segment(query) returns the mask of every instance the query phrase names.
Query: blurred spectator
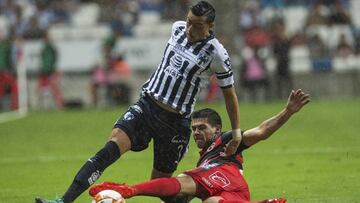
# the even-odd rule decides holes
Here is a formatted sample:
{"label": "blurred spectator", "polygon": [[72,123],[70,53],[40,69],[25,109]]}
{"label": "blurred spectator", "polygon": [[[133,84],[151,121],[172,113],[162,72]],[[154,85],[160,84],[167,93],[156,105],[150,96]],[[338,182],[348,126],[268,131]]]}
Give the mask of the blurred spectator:
{"label": "blurred spectator", "polygon": [[131,71],[130,67],[128,63],[123,57],[122,55],[119,55],[113,59],[111,68],[109,72],[109,80],[110,84],[108,88],[110,89],[110,94],[112,101],[112,103],[117,104],[129,104],[130,102],[130,87],[129,82],[131,75]]}
{"label": "blurred spectator", "polygon": [[24,30],[23,37],[25,39],[41,39],[43,37],[44,33],[44,32],[39,26],[38,21],[36,17],[37,16],[32,16],[30,19],[29,23],[26,26]]}
{"label": "blurred spectator", "polygon": [[334,8],[333,8],[329,17],[329,23],[332,24],[351,24],[352,22],[349,12],[344,8],[341,1],[337,0],[335,3]]}
{"label": "blurred spectator", "polygon": [[359,55],[360,53],[360,33],[357,33],[355,36],[355,46],[354,51],[356,55]]}
{"label": "blurred spectator", "polygon": [[109,102],[110,94],[111,96],[109,85],[110,84],[109,77],[109,73],[111,68],[113,57],[112,59],[113,50],[115,46],[117,38],[117,35],[113,34],[112,34],[106,38],[102,46],[102,51],[101,62],[98,62],[94,67],[92,71],[91,91],[92,97],[92,101],[94,106],[98,106],[102,100],[104,103],[108,104]]}
{"label": "blurred spectator", "polygon": [[47,104],[50,95],[51,95],[56,105],[57,109],[63,109],[63,98],[61,90],[59,86],[60,78],[60,74],[57,70],[56,64],[58,56],[57,57],[57,52],[56,48],[52,42],[47,34],[45,34],[43,40],[43,46],[41,50],[41,60],[40,75],[38,79],[38,93],[40,102],[45,109],[49,107]]}
{"label": "blurred spectator", "polygon": [[114,55],[114,48],[119,36],[114,34],[106,38],[104,41],[102,49],[102,61],[95,65],[92,71],[91,92],[94,106],[101,105],[101,100],[107,104],[111,104],[130,103],[130,87],[129,82],[131,75],[131,70],[127,61],[123,57],[122,55]]}
{"label": "blurred spectator", "polygon": [[122,35],[124,35],[131,36],[133,33],[132,29],[138,22],[139,18],[139,14],[140,6],[137,1],[127,1],[122,4],[121,5],[122,12],[120,17],[122,22]]}
{"label": "blurred spectator", "polygon": [[9,27],[10,25],[9,31],[17,36],[22,36],[23,33],[26,25],[26,21],[23,18],[23,10],[21,6],[20,5],[11,3],[11,4],[8,5],[8,8],[3,8],[8,10],[5,11],[5,13],[9,20]]}
{"label": "blurred spectator", "polygon": [[261,5],[264,7],[281,8],[280,9],[284,8],[285,4],[285,0],[261,0]]}
{"label": "blurred spectator", "polygon": [[49,0],[35,0],[36,11],[34,15],[34,17],[36,17],[37,24],[40,29],[43,30],[43,31],[48,29],[51,24],[52,24],[54,19],[54,15],[51,6],[51,1]]}
{"label": "blurred spectator", "polygon": [[12,42],[4,37],[5,36],[0,36],[0,110],[6,111],[11,110],[16,110],[18,107],[18,89],[17,84],[15,67],[11,60],[12,54]]}
{"label": "blurred spectator", "polygon": [[98,63],[93,67],[92,71],[91,84],[91,90],[92,102],[95,107],[98,107],[102,101],[107,102],[103,99],[106,97],[102,96],[106,94],[106,89],[108,85],[107,71],[106,71],[104,66],[103,66],[99,63]]}
{"label": "blurred spectator", "polygon": [[133,26],[137,23],[138,19],[138,14],[140,7],[136,1],[124,1],[102,0],[97,0],[100,7],[100,14],[99,21],[104,23],[108,23],[114,33],[118,33],[122,35],[129,36],[133,35],[132,30]]}
{"label": "blurred spectator", "polygon": [[248,48],[248,54],[246,54],[240,76],[242,86],[252,102],[264,101],[268,99],[269,91],[269,83],[265,65],[264,61],[259,55],[259,50],[256,46],[254,49]]}
{"label": "blurred spectator", "polygon": [[301,46],[306,45],[307,40],[305,34],[303,32],[299,31],[300,32],[295,32],[290,38],[289,40],[291,45],[294,46]]}
{"label": "blurred spectator", "polygon": [[129,65],[127,61],[124,59],[122,55],[119,55],[113,59],[110,71],[109,72],[109,77],[110,83],[114,84],[118,83],[127,82],[130,78],[131,74],[131,70]]}
{"label": "blurred spectator", "polygon": [[[127,61],[120,55],[111,60],[109,69],[107,70],[100,64],[96,64],[92,72],[91,92],[92,96],[93,103],[95,107],[101,105],[101,102],[106,102],[106,104],[128,104],[130,101],[130,88],[129,81],[131,77],[131,70],[129,65]],[[102,95],[102,97],[98,96]]]}
{"label": "blurred spectator", "polygon": [[66,24],[70,22],[70,15],[68,9],[70,9],[66,6],[68,6],[68,2],[65,0],[57,0],[53,2],[53,6],[52,10],[53,14],[53,23],[59,24]]}
{"label": "blurred spectator", "polygon": [[306,27],[309,27],[315,25],[325,25],[328,23],[328,19],[329,11],[327,8],[318,1],[317,2],[316,1],[312,7],[312,8],[307,17],[306,22]]}
{"label": "blurred spectator", "polygon": [[279,99],[283,99],[287,97],[287,93],[290,92],[293,87],[293,83],[291,74],[289,66],[290,62],[289,51],[290,53],[290,42],[288,37],[285,31],[285,27],[283,22],[275,22],[272,28],[273,40],[273,53],[275,57],[276,61],[276,76],[275,80],[276,93]]}
{"label": "blurred spectator", "polygon": [[268,44],[270,40],[270,37],[268,33],[259,26],[257,25],[255,25],[249,29],[245,34],[245,41],[247,45],[254,48],[255,47],[259,47],[264,46]]}
{"label": "blurred spectator", "polygon": [[349,43],[348,43],[346,39],[345,34],[341,34],[338,45],[337,46],[335,55],[341,57],[347,57],[353,54],[354,53],[353,49]]}
{"label": "blurred spectator", "polygon": [[328,48],[322,40],[318,34],[316,34],[314,35],[309,37],[307,43],[308,46],[310,51],[310,56],[313,60],[316,59],[323,58],[329,56],[329,50]]}
{"label": "blurred spectator", "polygon": [[164,0],[138,0],[139,3],[141,7],[141,10],[146,11],[152,11],[161,12],[162,2]]}
{"label": "blurred spectator", "polygon": [[242,5],[242,10],[240,13],[240,26],[243,31],[247,31],[255,25],[261,25],[260,12],[259,2],[255,1],[244,1],[240,2]]}
{"label": "blurred spectator", "polygon": [[329,47],[325,45],[325,44],[318,34],[309,37],[307,43],[309,48],[311,61],[312,65],[312,69],[316,71],[328,71],[332,69],[332,60],[331,60]]}
{"label": "blurred spectator", "polygon": [[188,6],[189,0],[175,0],[177,1],[171,0],[162,0],[163,8],[162,14],[162,18],[165,20],[179,20],[186,16],[188,11]]}

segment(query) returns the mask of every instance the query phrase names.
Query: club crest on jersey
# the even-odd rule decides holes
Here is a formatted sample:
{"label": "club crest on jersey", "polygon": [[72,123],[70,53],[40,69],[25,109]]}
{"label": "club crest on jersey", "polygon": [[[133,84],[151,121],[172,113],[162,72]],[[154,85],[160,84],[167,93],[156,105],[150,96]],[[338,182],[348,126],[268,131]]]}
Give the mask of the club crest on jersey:
{"label": "club crest on jersey", "polygon": [[198,59],[197,60],[199,65],[203,65],[207,64],[209,60],[209,56],[205,53],[201,53],[198,55]]}
{"label": "club crest on jersey", "polygon": [[130,112],[126,112],[124,116],[125,121],[126,120],[130,120],[134,119],[135,116],[133,116],[135,115]]}
{"label": "club crest on jersey", "polygon": [[224,188],[225,187],[229,185],[230,184],[230,180],[221,172],[220,171],[216,171],[216,172],[210,175],[209,178],[214,183]]}
{"label": "club crest on jersey", "polygon": [[229,69],[231,67],[231,63],[230,58],[227,58],[224,62],[224,63]]}

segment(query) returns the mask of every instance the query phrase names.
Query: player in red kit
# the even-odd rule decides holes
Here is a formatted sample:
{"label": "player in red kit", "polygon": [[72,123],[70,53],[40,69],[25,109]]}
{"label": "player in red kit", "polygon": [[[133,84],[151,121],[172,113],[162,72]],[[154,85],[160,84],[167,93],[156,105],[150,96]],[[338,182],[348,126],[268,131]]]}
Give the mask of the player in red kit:
{"label": "player in red kit", "polygon": [[[196,111],[192,114],[192,124],[193,136],[197,145],[201,149],[199,161],[196,168],[185,172],[174,178],[160,178],[130,186],[111,182],[106,182],[96,185],[89,190],[90,195],[94,196],[99,192],[106,189],[110,189],[118,191],[126,198],[143,195],[160,197],[167,196],[184,196],[187,198],[184,202],[188,201],[187,197],[192,196],[202,199],[204,203],[246,203],[251,202],[248,186],[242,174],[243,167],[242,166],[243,160],[242,151],[262,140],[266,139],[287,122],[290,117],[310,101],[309,96],[299,89],[290,93],[287,103],[284,109],[274,116],[266,120],[256,127],[242,132],[242,140],[235,154],[231,156],[224,156],[224,149],[232,137],[231,131],[222,133],[222,124],[221,119],[218,113],[211,109],[204,109]],[[283,203],[287,200],[283,198],[276,198],[276,199],[256,201],[260,203]]]}

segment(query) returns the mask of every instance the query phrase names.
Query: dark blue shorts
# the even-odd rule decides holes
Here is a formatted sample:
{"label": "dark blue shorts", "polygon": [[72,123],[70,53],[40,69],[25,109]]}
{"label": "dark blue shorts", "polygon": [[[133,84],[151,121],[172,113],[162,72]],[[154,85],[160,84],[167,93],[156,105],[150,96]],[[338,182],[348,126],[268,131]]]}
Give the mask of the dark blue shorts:
{"label": "dark blue shorts", "polygon": [[170,112],[164,109],[159,106],[147,96],[142,96],[139,101],[130,107],[115,123],[114,128],[120,128],[128,135],[131,141],[131,151],[141,151],[147,148],[151,139],[153,139],[154,145],[154,158],[153,167],[158,170],[165,173],[171,173],[175,171],[178,164],[187,150],[191,132],[190,126],[191,124],[191,120],[179,114]]}

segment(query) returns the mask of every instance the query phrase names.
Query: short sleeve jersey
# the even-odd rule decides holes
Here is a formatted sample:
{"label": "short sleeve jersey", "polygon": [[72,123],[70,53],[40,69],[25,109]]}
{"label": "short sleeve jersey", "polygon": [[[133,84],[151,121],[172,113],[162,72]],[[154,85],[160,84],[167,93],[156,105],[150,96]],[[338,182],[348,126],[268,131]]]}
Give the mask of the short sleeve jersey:
{"label": "short sleeve jersey", "polygon": [[212,144],[208,147],[203,149],[200,153],[200,157],[197,164],[197,167],[210,168],[224,163],[228,163],[231,162],[236,164],[239,168],[239,169],[243,169],[242,166],[243,161],[242,154],[243,150],[247,149],[248,147],[242,141],[240,144],[235,154],[231,156],[227,157],[221,156],[224,152],[225,147],[227,143],[229,143],[232,139],[232,134],[230,130],[229,132],[223,133],[216,138]]}
{"label": "short sleeve jersey", "polygon": [[[157,69],[145,83],[142,88],[142,94],[147,94],[159,101],[170,106],[182,114],[189,116],[193,111],[200,88],[208,77],[208,72],[215,73],[217,77],[219,86],[223,88],[229,87],[233,85],[234,81],[229,55],[224,47],[215,37],[212,32],[206,39],[192,43],[187,39],[186,32],[186,21],[178,21],[173,24],[172,29],[171,36],[167,43],[162,60]],[[210,66],[214,61],[218,61],[219,66]]]}

